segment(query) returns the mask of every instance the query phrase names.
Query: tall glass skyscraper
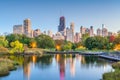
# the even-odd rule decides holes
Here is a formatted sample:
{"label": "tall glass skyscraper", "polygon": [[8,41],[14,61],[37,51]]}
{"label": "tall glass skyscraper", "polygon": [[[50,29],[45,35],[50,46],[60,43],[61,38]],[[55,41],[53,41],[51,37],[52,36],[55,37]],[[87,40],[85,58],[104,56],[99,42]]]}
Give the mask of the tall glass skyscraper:
{"label": "tall glass skyscraper", "polygon": [[60,22],[58,28],[58,32],[64,31],[65,27],[65,17],[63,16],[61,17],[60,18]]}

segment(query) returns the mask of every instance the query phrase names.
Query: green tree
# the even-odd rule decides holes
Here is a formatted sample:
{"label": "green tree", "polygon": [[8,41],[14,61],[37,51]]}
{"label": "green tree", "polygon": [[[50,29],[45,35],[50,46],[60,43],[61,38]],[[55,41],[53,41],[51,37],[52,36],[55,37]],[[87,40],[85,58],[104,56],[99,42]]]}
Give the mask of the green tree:
{"label": "green tree", "polygon": [[95,48],[96,44],[95,38],[93,37],[88,37],[85,42],[86,49],[87,47],[89,50],[93,50],[91,49]]}
{"label": "green tree", "polygon": [[53,39],[47,35],[41,34],[43,35],[38,35],[40,36],[36,37],[37,45],[39,48],[49,49],[50,48],[55,48],[55,43]]}
{"label": "green tree", "polygon": [[82,34],[82,45],[85,46],[85,42],[86,40],[89,36],[89,34],[87,32],[86,34]]}
{"label": "green tree", "polygon": [[64,45],[63,43],[62,48],[63,51],[67,50],[71,50],[72,48],[72,43],[68,41],[64,41]]}
{"label": "green tree", "polygon": [[72,48],[74,51],[77,47],[77,44],[75,43],[72,44]]}
{"label": "green tree", "polygon": [[89,49],[89,50],[96,49],[94,48],[99,49],[109,49],[107,50],[112,49],[113,46],[112,43],[110,43],[108,38],[106,37],[94,36],[96,37],[88,37],[85,42],[85,47]]}

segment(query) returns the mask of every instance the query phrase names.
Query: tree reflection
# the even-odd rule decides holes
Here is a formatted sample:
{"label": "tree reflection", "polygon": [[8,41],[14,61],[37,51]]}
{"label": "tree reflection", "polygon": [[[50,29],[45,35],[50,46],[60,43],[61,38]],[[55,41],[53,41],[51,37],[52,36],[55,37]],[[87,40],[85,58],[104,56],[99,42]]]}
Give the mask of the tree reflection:
{"label": "tree reflection", "polygon": [[100,67],[107,64],[106,61],[106,60],[99,58],[97,57],[99,56],[82,56],[81,64],[83,64],[81,66],[85,68],[94,67],[95,66],[96,67]]}
{"label": "tree reflection", "polygon": [[37,65],[38,67],[43,69],[49,67],[52,63],[52,61],[53,55],[44,55],[37,57],[37,61],[36,59]]}

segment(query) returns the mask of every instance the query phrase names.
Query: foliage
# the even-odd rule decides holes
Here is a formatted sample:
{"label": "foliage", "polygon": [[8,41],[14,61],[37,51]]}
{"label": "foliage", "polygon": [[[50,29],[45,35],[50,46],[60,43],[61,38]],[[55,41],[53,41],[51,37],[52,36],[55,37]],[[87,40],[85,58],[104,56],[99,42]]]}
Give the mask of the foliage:
{"label": "foliage", "polygon": [[42,34],[43,35],[38,35],[40,36],[36,37],[37,45],[39,48],[49,49],[50,48],[54,48],[55,47],[55,43],[53,39],[50,37],[46,35]]}
{"label": "foliage", "polygon": [[11,35],[7,35],[6,38],[8,40],[9,44],[10,47],[10,43],[16,41],[17,40],[24,44],[25,44],[29,45],[31,38],[27,37],[26,35],[16,34],[9,34]]}
{"label": "foliage", "polygon": [[109,42],[114,42],[115,38],[116,37],[112,35],[112,36],[109,37]]}
{"label": "foliage", "polygon": [[65,41],[63,45],[62,46],[62,51],[67,50],[71,50],[72,48],[72,43],[68,41]]}
{"label": "foliage", "polygon": [[35,40],[31,40],[29,44],[29,47],[32,48],[37,48],[37,42]]}
{"label": "foliage", "polygon": [[85,46],[90,50],[91,50],[96,47],[95,37],[94,39],[94,37],[91,37],[87,38],[85,42]]}
{"label": "foliage", "polygon": [[114,48],[114,50],[119,50],[120,52],[120,44],[116,44]]}
{"label": "foliage", "polygon": [[90,36],[87,32],[86,34],[82,34],[82,45],[85,46],[85,42],[88,37],[90,37]]}
{"label": "foliage", "polygon": [[117,63],[113,63],[112,66],[115,70],[114,72],[104,73],[103,76],[103,80],[119,80],[120,78],[119,74],[120,76],[120,62],[115,62]]}
{"label": "foliage", "polygon": [[18,53],[22,53],[24,51],[23,44],[21,43],[17,40],[18,41],[11,42],[10,45],[12,48],[10,51],[10,53],[16,53],[14,52]]}
{"label": "foliage", "polygon": [[64,41],[62,40],[55,40],[55,46],[56,50],[60,51],[62,46],[64,43]]}
{"label": "foliage", "polygon": [[9,71],[17,69],[16,68],[14,64],[14,62],[8,59],[2,59],[1,57],[0,62],[0,76],[7,76],[9,73]]}
{"label": "foliage", "polygon": [[75,50],[77,47],[76,43],[72,43],[72,50]]}
{"label": "foliage", "polygon": [[0,47],[8,47],[8,41],[4,38],[6,37],[0,36]]}
{"label": "foliage", "polygon": [[114,42],[113,40],[113,42],[115,45],[118,44],[120,44],[120,32],[117,37],[116,35]]}
{"label": "foliage", "polygon": [[96,49],[105,49],[110,50],[108,49],[113,49],[114,45],[113,44],[109,42],[108,38],[106,37],[94,36],[96,37],[88,37],[85,42],[85,47],[89,49],[89,50]]}

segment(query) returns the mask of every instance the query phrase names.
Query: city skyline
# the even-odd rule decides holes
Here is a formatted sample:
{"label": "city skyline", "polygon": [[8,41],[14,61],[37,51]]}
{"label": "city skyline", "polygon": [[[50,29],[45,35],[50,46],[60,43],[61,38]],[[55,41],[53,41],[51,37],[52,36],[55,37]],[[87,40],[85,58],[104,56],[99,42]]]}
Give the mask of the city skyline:
{"label": "city skyline", "polygon": [[[80,26],[84,26],[88,28],[91,26],[93,26],[95,30],[102,27],[101,25],[104,24],[108,27],[106,28],[110,30],[108,31],[117,32],[119,29],[120,31],[119,25],[120,27],[120,22],[119,24],[120,18],[119,3],[120,1],[116,0],[110,0],[112,1],[104,0],[99,0],[101,1],[95,0],[90,0],[92,1],[86,0],[50,0],[52,1],[46,0],[23,0],[17,1],[19,0],[13,0],[13,2],[8,0],[1,0],[0,7],[0,8],[2,11],[0,17],[0,33],[8,32],[12,33],[12,31],[13,25],[18,24],[22,24],[23,22],[21,21],[27,18],[30,18],[32,23],[32,28],[35,29],[39,28],[39,29],[43,31],[46,30],[50,30],[54,32],[52,33],[56,33],[59,25],[59,17],[64,16],[66,20],[65,21],[66,27],[69,27],[70,23],[73,22],[75,23],[75,32],[79,32],[80,28]],[[10,14],[12,15],[9,15]]]}

